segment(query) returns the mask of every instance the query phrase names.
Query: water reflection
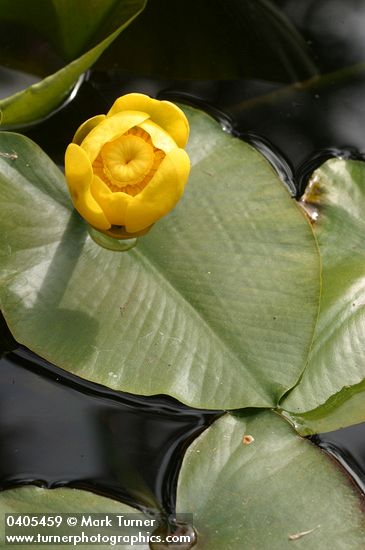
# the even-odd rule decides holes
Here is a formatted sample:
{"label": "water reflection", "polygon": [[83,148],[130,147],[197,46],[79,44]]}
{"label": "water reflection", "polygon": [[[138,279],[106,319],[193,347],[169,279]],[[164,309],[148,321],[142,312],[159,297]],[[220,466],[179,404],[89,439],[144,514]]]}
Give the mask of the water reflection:
{"label": "water reflection", "polygon": [[286,15],[292,22],[310,46],[316,61],[323,73],[331,72],[339,68],[363,62],[365,58],[365,35],[364,31],[365,11],[365,3],[361,0],[322,0],[299,0],[272,0]]}
{"label": "water reflection", "polygon": [[[43,78],[60,69],[64,63],[62,58],[51,43],[44,35],[33,28],[31,22],[26,23],[27,16],[27,12],[22,12],[22,17],[26,20],[20,23],[10,19],[11,15],[0,6],[0,65],[6,68],[25,73],[34,78]],[[31,12],[37,20],[35,12]],[[15,10],[16,12],[16,6],[13,2]],[[1,86],[4,83],[0,80]],[[24,88],[24,85],[20,87],[19,89]],[[20,18],[20,12],[18,14]]]}
{"label": "water reflection", "polygon": [[364,424],[358,424],[343,429],[313,436],[310,439],[337,459],[357,483],[361,489],[365,494],[365,449]]}
{"label": "water reflection", "polygon": [[154,0],[147,3],[146,8],[133,24],[126,29],[103,55],[96,66],[102,70],[124,71],[136,75],[184,80],[199,79],[219,80],[237,78],[251,79],[256,78],[277,82],[290,82],[306,79],[318,73],[317,68],[307,44],[291,23],[272,1],[264,0],[211,0],[207,3],[194,0],[185,0],[181,2],[171,2],[171,0]]}
{"label": "water reflection", "polygon": [[[163,70],[168,78],[146,78],[134,68],[135,74],[126,73],[125,49],[139,28],[144,28],[146,16],[154,17],[151,6],[101,58],[72,101],[47,121],[24,131],[33,139],[59,164],[63,166],[63,153],[75,130],[83,120],[108,109],[117,96],[133,91],[166,98],[189,98],[189,102],[209,110],[212,106],[233,121],[234,131],[242,136],[254,134],[272,145],[274,161],[277,152],[288,168],[286,179],[302,188],[309,167],[316,168],[314,161],[324,162],[330,151],[345,150],[360,158],[364,150],[363,129],[365,125],[365,110],[363,99],[365,92],[365,51],[365,35],[361,30],[365,25],[365,7],[363,2],[352,0],[346,3],[346,10],[338,0],[329,0],[319,3],[314,0],[275,0],[275,4],[310,44],[312,55],[322,72],[320,76],[308,72],[300,76],[301,82],[284,83],[266,75],[268,59],[260,49],[261,63],[256,64],[254,73],[241,70],[241,78],[234,80],[171,80],[172,71]],[[274,36],[272,41],[275,52],[275,70],[285,70],[287,59],[281,58],[279,44]],[[271,22],[277,19],[278,12],[266,6],[264,10]],[[262,7],[262,3],[255,8],[252,2],[248,2],[251,17],[255,18]],[[215,2],[213,12],[221,10],[228,16],[226,9]],[[267,28],[264,24],[255,29],[258,37]],[[250,42],[251,54],[256,58],[255,42]],[[212,15],[212,26],[217,23]],[[325,150],[322,157],[318,153]]]}
{"label": "water reflection", "polygon": [[12,95],[20,90],[32,85],[40,81],[40,78],[35,75],[30,74],[23,71],[18,71],[14,69],[9,68],[0,66],[0,99],[4,98],[8,96]]}
{"label": "water reflection", "polygon": [[15,351],[5,354],[0,361],[0,490],[26,483],[36,483],[50,488],[64,485],[91,490],[123,501],[143,509],[166,511],[167,515],[174,510],[176,480],[184,451],[193,439],[217,417],[217,413],[208,411],[202,412],[182,405],[167,397],[136,397],[113,391],[93,383],[89,383],[54,367],[26,349],[19,347]]}

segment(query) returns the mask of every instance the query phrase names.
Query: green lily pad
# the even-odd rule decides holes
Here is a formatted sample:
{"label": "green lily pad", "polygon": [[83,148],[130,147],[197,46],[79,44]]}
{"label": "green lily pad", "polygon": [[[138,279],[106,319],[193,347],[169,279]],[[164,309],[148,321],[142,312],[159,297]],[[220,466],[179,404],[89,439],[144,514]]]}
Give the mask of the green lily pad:
{"label": "green lily pad", "polygon": [[[303,199],[304,204],[319,215],[314,227],[322,262],[322,287],[320,313],[316,327],[314,341],[307,367],[299,384],[282,403],[282,407],[289,412],[301,433],[312,433],[319,430],[326,431],[365,420],[365,395],[364,391],[365,369],[365,250],[364,245],[365,223],[364,219],[365,203],[365,163],[358,161],[347,161],[335,159],[329,161],[315,172]],[[328,414],[328,425],[325,419]]]}
{"label": "green lily pad", "polygon": [[[97,5],[94,9],[90,9],[90,2],[82,0],[76,11],[73,4],[64,0],[54,0],[50,2],[39,1],[29,10],[29,1],[11,2],[7,0],[0,0],[1,20],[13,20],[25,23],[30,10],[29,25],[38,31],[47,30],[56,42],[61,53],[69,62],[66,66],[35,84],[23,90],[0,101],[0,124],[4,126],[22,125],[33,122],[45,116],[61,104],[67,96],[78,79],[99,57],[103,52],[115,39],[135,18],[144,8],[147,0],[129,0],[125,1],[107,0],[92,3]],[[79,57],[72,57],[83,50],[85,45],[89,43],[100,28],[104,31],[103,36],[98,43],[94,45]],[[115,21],[119,25],[115,29]],[[49,25],[50,20],[53,24]]]}
{"label": "green lily pad", "polygon": [[315,409],[302,413],[296,414],[282,410],[281,414],[291,422],[299,434],[307,436],[323,432],[332,431],[359,423],[365,422],[365,382],[348,387],[333,395],[322,405]]}
{"label": "green lily pad", "polygon": [[[266,411],[233,416],[227,415],[216,422],[191,445],[184,459],[178,485],[177,498],[178,512],[189,512],[194,514],[194,526],[198,534],[197,550],[203,549],[216,550],[262,549],[279,550],[298,548],[313,550],[328,548],[359,550],[364,547],[365,535],[364,515],[361,509],[363,498],[344,472],[327,456],[310,442],[297,436],[290,426],[273,412]],[[243,444],[243,435],[253,438],[249,444]]]}
{"label": "green lily pad", "polygon": [[[116,533],[110,528],[97,528],[95,532],[91,527],[73,529],[67,526],[66,519],[73,514],[85,514],[86,518],[89,514],[100,514],[104,515],[111,514],[137,514],[137,510],[122,503],[85,491],[67,488],[47,489],[28,486],[6,490],[0,493],[0,545],[4,541],[5,529],[5,514],[48,514],[52,515],[67,514],[58,529],[38,529],[26,530],[28,534],[36,535],[38,531],[44,534],[55,534],[61,536],[73,534],[78,535],[83,531],[90,536],[99,533],[104,535]],[[122,545],[98,544],[95,548],[109,549],[113,548],[130,550],[136,546],[126,544]],[[61,547],[56,544],[48,544],[43,547],[49,550],[56,550]],[[17,544],[16,549],[25,550],[30,546]],[[148,545],[139,545],[140,550],[148,550]],[[17,528],[17,534],[26,534],[21,530]],[[125,534],[131,534],[133,530],[129,529]],[[71,548],[73,545],[71,541],[67,547]]]}
{"label": "green lily pad", "polygon": [[157,224],[131,252],[115,253],[100,248],[88,237],[85,223],[72,209],[63,176],[38,147],[23,136],[3,132],[0,139],[0,238],[3,257],[1,264],[1,308],[15,338],[58,366],[89,379],[117,389],[140,394],[167,393],[190,405],[207,408],[272,407],[300,377],[310,347],[319,299],[319,261],[309,223],[266,160],[250,146],[222,131],[218,123],[199,111],[185,108],[191,124],[189,151],[192,162],[191,177],[183,200],[171,214]]}

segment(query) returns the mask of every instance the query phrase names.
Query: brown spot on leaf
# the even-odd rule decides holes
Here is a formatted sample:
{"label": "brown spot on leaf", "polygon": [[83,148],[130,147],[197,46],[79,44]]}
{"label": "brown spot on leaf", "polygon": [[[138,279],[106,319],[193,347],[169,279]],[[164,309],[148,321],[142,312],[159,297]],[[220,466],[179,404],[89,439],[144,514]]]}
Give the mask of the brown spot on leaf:
{"label": "brown spot on leaf", "polygon": [[325,191],[323,183],[319,177],[316,173],[310,180],[307,186],[303,195],[299,201],[299,204],[303,209],[312,223],[318,222],[317,221],[320,213],[320,209],[322,205],[322,199]]}

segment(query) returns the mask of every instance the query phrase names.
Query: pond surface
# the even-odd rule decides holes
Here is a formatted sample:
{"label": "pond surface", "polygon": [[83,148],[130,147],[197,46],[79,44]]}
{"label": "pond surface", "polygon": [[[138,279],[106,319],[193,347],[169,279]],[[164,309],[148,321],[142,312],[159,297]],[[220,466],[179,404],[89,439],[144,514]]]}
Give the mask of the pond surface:
{"label": "pond surface", "polygon": [[184,452],[191,441],[213,422],[221,413],[202,411],[185,406],[166,396],[142,397],[118,392],[84,380],[52,365],[27,349],[14,342],[2,318],[3,338],[0,363],[0,490],[19,485],[33,483],[50,488],[65,486],[90,490],[122,501],[150,512],[171,514],[174,510],[177,476]]}
{"label": "pond surface", "polygon": [[[154,64],[154,70],[162,77],[146,78],[141,70],[147,71],[146,65],[135,57],[135,36],[144,29],[144,20],[153,16],[153,6],[161,4],[168,6],[167,0],[158,0],[149,7],[149,13],[143,14],[107,51],[89,74],[75,101],[47,122],[27,132],[58,164],[63,165],[63,152],[70,140],[70,136],[82,121],[98,112],[105,112],[113,102],[116,96],[133,91],[139,91],[154,96],[187,102],[224,117],[234,132],[243,137],[250,136],[260,142],[268,142],[271,158],[283,167],[284,177],[298,193],[303,191],[307,178],[314,169],[332,156],[340,156],[364,159],[365,89],[365,36],[362,30],[365,26],[365,8],[362,0],[348,0],[345,10],[339,0],[326,0],[319,2],[312,0],[277,0],[271,3],[282,10],[304,39],[305,52],[292,58],[272,43],[272,54],[267,47],[264,52],[256,36],[252,52],[254,69],[239,67],[245,78],[222,80],[198,80],[199,69],[186,54],[185,62],[195,79],[177,80],[167,76],[178,72],[170,55],[161,50],[161,45],[155,35],[156,46],[150,45],[149,50],[139,52],[141,58],[147,58],[155,48],[161,59]],[[227,56],[243,56],[249,45],[242,34],[243,51],[239,50],[236,36],[226,40]],[[312,72],[294,66],[305,55],[313,67]],[[248,1],[250,16],[254,21],[255,10],[254,3]],[[265,23],[257,22],[259,32],[268,33]],[[44,64],[55,55],[50,51]],[[285,32],[285,27],[278,35],[278,41]],[[300,82],[293,80],[295,76],[302,78]],[[268,58],[274,68],[269,70]],[[174,52],[180,61],[181,53]],[[187,0],[187,14],[191,0]],[[161,28],[161,42],[165,38]],[[234,47],[238,50],[236,54],[230,50]],[[182,38],[177,34],[176,43]],[[193,35],[190,40],[199,40]]]}
{"label": "pond surface", "polygon": [[[264,67],[243,78],[223,80],[176,79],[167,77],[163,69],[160,78],[149,78],[123,63],[129,40],[133,41],[133,27],[115,43],[86,77],[72,100],[50,118],[32,127],[19,130],[34,140],[62,167],[65,149],[77,127],[87,118],[106,111],[117,96],[133,91],[184,102],[203,108],[220,120],[225,129],[244,139],[248,139],[265,154],[295,195],[300,196],[311,172],[328,158],[335,156],[364,159],[365,93],[365,7],[362,1],[348,0],[345,11],[339,0],[277,0],[272,3],[283,11],[305,40],[310,61],[318,73],[306,75],[299,84],[291,78],[297,71],[288,69],[286,57],[278,73],[278,80]],[[202,412],[186,407],[167,397],[142,398],[112,391],[67,374],[13,343],[4,328],[4,349],[9,350],[1,359],[0,411],[0,488],[33,482],[50,486],[67,485],[89,489],[138,506],[173,511],[177,474],[185,450],[191,441],[218,416],[216,412]],[[363,489],[365,481],[365,424],[330,433],[315,436],[312,440],[339,460]],[[42,67],[33,73],[11,68],[11,63],[2,60],[0,97],[40,78]],[[60,60],[39,39],[36,43],[47,67],[58,67]],[[27,35],[27,44],[36,39]]]}

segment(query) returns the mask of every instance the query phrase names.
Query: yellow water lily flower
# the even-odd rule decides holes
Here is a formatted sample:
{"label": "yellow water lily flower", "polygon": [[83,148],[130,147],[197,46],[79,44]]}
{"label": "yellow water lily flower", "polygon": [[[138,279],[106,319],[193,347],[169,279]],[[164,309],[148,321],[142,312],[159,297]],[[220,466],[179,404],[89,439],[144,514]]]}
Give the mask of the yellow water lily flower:
{"label": "yellow water lily flower", "polygon": [[120,238],[143,234],[159,219],[168,213],[176,204],[181,197],[188,179],[190,168],[189,158],[184,149],[189,135],[189,124],[183,111],[169,101],[159,101],[138,93],[131,93],[118,98],[106,115],[98,115],[88,120],[79,127],[71,143],[67,148],[65,158],[65,175],[74,206],[84,219],[93,227],[113,237]]}

